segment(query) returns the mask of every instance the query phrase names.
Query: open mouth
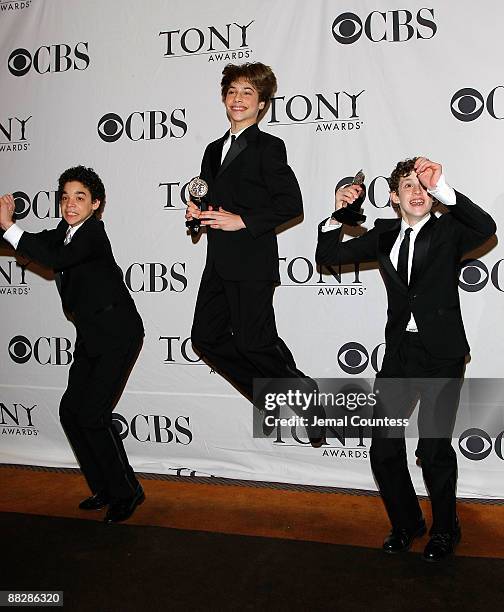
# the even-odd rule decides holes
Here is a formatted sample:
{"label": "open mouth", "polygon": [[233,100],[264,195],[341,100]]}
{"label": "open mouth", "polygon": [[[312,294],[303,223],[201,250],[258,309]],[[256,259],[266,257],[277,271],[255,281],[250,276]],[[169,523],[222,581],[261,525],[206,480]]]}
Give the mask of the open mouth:
{"label": "open mouth", "polygon": [[425,203],[423,199],[413,199],[408,203],[412,206],[417,207],[424,205],[424,203]]}

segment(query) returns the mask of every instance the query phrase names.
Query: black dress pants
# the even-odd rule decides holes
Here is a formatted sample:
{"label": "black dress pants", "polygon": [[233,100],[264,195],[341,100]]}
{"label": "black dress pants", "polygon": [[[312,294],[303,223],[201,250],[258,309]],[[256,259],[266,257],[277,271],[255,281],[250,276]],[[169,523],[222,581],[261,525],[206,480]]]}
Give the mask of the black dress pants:
{"label": "black dress pants", "polygon": [[83,343],[78,340],[75,347],[73,363],[70,368],[67,388],[60,402],[60,417],[61,423],[92,493],[101,493],[113,501],[130,498],[134,493],[138,482],[130,465],[121,439],[112,421],[112,412],[117,402],[142,345],[142,339],[138,338],[121,347],[110,348],[96,356],[89,356]]}
{"label": "black dress pants", "polygon": [[[382,367],[376,379],[375,388],[380,398],[373,417],[405,418],[410,415],[416,401],[420,400],[418,418],[419,439],[416,454],[420,461],[424,479],[432,503],[433,522],[431,533],[453,532],[456,527],[456,502],[457,458],[451,442],[451,438],[458,405],[464,367],[464,358],[442,359],[430,355],[422,344],[418,333],[406,332],[398,350],[392,355],[385,353]],[[404,429],[381,427],[373,429],[373,436],[370,454],[372,468],[393,527],[402,528],[414,528],[423,517],[408,469]]]}
{"label": "black dress pants", "polygon": [[247,280],[231,281],[222,279],[213,267],[204,271],[199,290],[195,311],[191,335],[194,347],[215,369],[238,387],[240,391],[251,399],[253,395],[253,378],[299,378],[305,376],[297,368],[292,354],[282,339],[278,336],[273,305],[274,282],[269,280],[263,281],[251,281]]}

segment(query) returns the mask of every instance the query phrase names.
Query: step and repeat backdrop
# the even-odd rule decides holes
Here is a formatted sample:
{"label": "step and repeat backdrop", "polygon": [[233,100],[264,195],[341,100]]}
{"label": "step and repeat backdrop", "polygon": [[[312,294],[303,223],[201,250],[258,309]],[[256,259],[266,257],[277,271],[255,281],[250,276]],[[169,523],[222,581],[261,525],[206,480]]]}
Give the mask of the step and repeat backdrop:
{"label": "step and repeat backdrop", "polygon": [[[0,0],[0,192],[14,192],[19,226],[35,232],[58,224],[57,179],[62,170],[79,163],[95,168],[106,185],[107,203],[103,219],[126,283],[145,322],[145,345],[117,408],[116,420],[135,470],[154,473],[215,476],[257,480],[376,489],[369,465],[369,439],[347,439],[343,430],[320,449],[311,448],[302,429],[292,438],[274,433],[267,439],[252,438],[252,408],[229,384],[197,359],[189,338],[194,305],[206,251],[206,236],[194,245],[183,227],[187,182],[198,173],[205,145],[229,128],[219,93],[224,64],[259,60],[274,67],[279,88],[260,127],[283,139],[304,195],[304,221],[279,234],[281,284],[274,293],[278,328],[302,370],[314,377],[374,377],[383,356],[386,295],[377,267],[320,271],[314,261],[317,225],[334,208],[334,189],[362,167],[366,175],[365,227],[370,228],[377,217],[393,217],[386,180],[398,160],[422,154],[442,163],[448,182],[493,214],[500,228],[504,212],[504,175],[502,168],[504,93],[502,3],[393,1],[205,0],[100,1],[96,0]],[[2,240],[0,248],[0,463],[73,467],[77,465],[58,421],[58,407],[71,363],[75,329],[64,317],[52,273],[18,257]],[[495,239],[462,262],[459,284],[465,324],[472,351],[466,372],[467,378],[502,378],[504,364],[502,318],[504,280],[501,271],[504,255]],[[503,433],[487,432],[477,416],[454,440],[460,463],[459,492],[461,496],[504,497]],[[419,493],[426,493],[414,456],[415,440],[408,440],[411,468]]]}

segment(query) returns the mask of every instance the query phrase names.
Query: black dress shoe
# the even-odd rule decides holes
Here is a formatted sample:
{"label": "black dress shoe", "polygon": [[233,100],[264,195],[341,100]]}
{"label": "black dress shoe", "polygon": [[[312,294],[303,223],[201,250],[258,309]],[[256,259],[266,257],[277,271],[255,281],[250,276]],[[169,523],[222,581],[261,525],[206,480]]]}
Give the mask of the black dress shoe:
{"label": "black dress shoe", "polygon": [[263,410],[262,432],[265,437],[269,437],[277,427],[276,421],[279,417],[279,408],[278,406],[273,410]]}
{"label": "black dress shoe", "polygon": [[308,431],[308,435],[310,443],[313,448],[321,448],[326,442],[325,432],[322,429],[322,435],[316,434],[309,432]]}
{"label": "black dress shoe", "polygon": [[92,496],[85,499],[79,505],[79,509],[84,510],[99,510],[110,504],[106,494],[101,493],[97,493]]}
{"label": "black dress shoe", "polygon": [[430,562],[438,562],[453,554],[457,545],[460,541],[461,537],[461,530],[458,524],[456,529],[454,532],[438,533],[433,534],[425,548],[423,555],[423,560]]}
{"label": "black dress shoe", "polygon": [[131,517],[137,506],[141,504],[145,499],[145,495],[143,489],[139,483],[135,494],[130,498],[123,500],[121,500],[110,503],[108,510],[104,519],[104,522],[110,524],[124,521]]}
{"label": "black dress shoe", "polygon": [[425,521],[422,519],[418,524],[416,528],[411,529],[403,528],[393,528],[383,544],[383,551],[389,554],[393,554],[407,551],[411,546],[414,539],[423,536],[426,532],[426,528]]}

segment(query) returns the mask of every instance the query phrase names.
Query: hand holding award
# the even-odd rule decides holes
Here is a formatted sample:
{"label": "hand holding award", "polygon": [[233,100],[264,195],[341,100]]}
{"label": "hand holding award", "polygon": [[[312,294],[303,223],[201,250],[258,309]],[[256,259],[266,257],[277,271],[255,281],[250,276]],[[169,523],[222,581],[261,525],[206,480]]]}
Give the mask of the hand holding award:
{"label": "hand holding award", "polygon": [[[361,195],[352,202],[348,202],[340,208],[339,208],[332,214],[332,218],[341,223],[346,225],[355,226],[364,221],[367,217],[360,212],[365,193],[362,191]],[[361,169],[359,170],[354,177],[350,186],[362,186],[365,180],[365,176]]]}
{"label": "hand holding award", "polygon": [[[188,190],[191,197],[191,201],[198,206],[201,211],[205,203],[205,198],[208,192],[208,186],[206,182],[199,177],[195,177],[188,183]],[[190,234],[194,235],[198,235],[201,227],[200,219],[196,218],[193,218],[186,221],[186,226],[189,230]]]}

